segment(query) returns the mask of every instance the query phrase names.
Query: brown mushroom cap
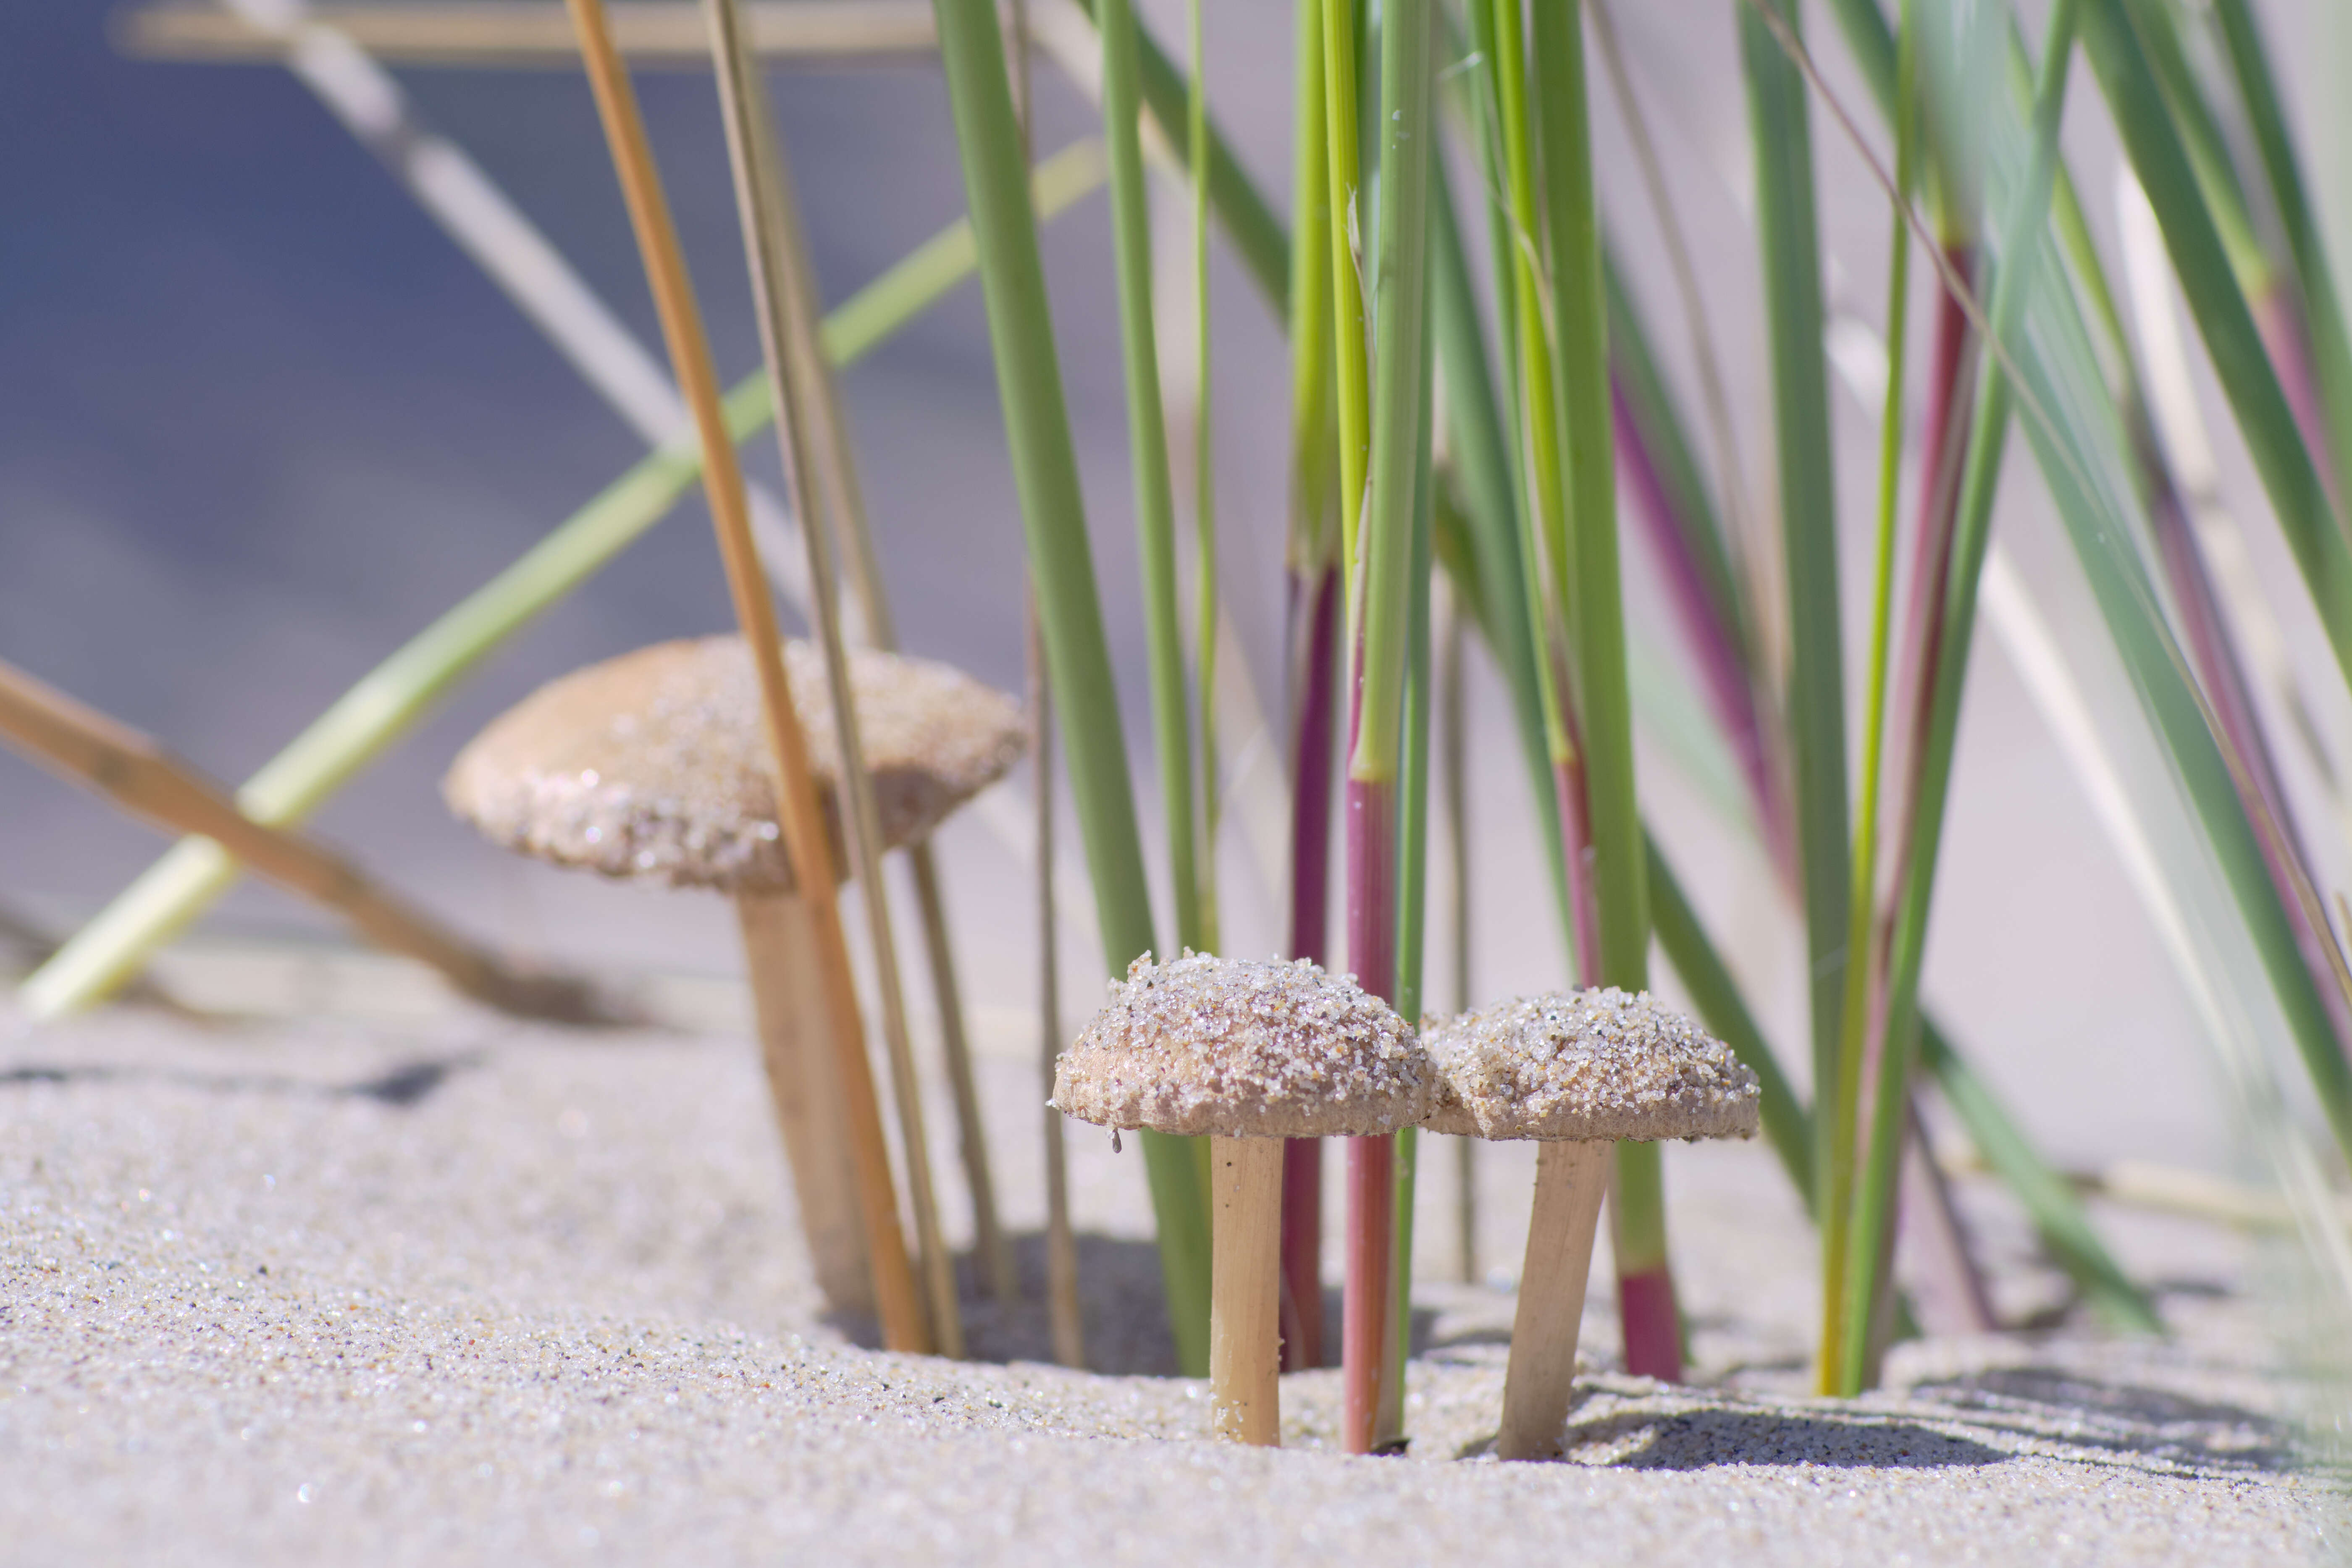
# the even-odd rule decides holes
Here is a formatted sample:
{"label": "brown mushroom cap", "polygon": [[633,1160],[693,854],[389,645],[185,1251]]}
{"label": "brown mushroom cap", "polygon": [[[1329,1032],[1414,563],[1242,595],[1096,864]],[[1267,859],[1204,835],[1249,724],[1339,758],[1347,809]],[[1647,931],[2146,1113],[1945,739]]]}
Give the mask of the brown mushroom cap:
{"label": "brown mushroom cap", "polygon": [[1644,993],[1631,995],[1612,988],[1549,994],[1482,1009],[1430,1029],[1424,1038],[1443,1082],[1440,1103],[1425,1124],[1434,1131],[1494,1139],[1580,1140],[1654,1140],[1753,1135],[1759,1124],[1759,1080],[1726,1045]]}
{"label": "brown mushroom cap", "polygon": [[1381,999],[1307,962],[1252,962],[1190,954],[1158,967],[1146,955],[1130,965],[1125,982],[1111,982],[1110,1001],[1057,1061],[1053,1104],[1066,1113],[1109,1127],[1236,1136],[1373,1135],[1417,1122],[1434,1103],[1438,1080],[1410,1024]]}
{"label": "brown mushroom cap", "polygon": [[[656,644],[575,672],[545,685],[490,725],[460,753],[443,783],[450,809],[504,848],[607,874],[738,891],[789,889],[793,878],[780,836],[771,757],[754,670],[740,636],[720,636]],[[886,845],[912,842],[1010,767],[1024,748],[1025,727],[1013,701],[943,664],[860,649],[852,653],[849,674]],[[828,820],[837,873],[847,864],[833,786],[840,767],[821,652],[803,642],[785,644],[787,674]]]}

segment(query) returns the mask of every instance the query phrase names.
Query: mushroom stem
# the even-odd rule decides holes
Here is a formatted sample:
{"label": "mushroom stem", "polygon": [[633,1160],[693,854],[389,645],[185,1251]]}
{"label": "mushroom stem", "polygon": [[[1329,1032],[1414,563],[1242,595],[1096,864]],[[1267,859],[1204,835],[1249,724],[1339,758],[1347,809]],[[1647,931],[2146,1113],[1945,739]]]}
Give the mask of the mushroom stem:
{"label": "mushroom stem", "polygon": [[1212,1142],[1213,1200],[1211,1330],[1211,1374],[1213,1430],[1220,1437],[1255,1446],[1279,1446],[1280,1254],[1284,1141],[1276,1138],[1216,1137]]}
{"label": "mushroom stem", "polygon": [[1542,1459],[1559,1454],[1571,1391],[1579,1335],[1598,1220],[1611,1170],[1612,1145],[1605,1141],[1545,1142],[1538,1152],[1533,1210],[1517,1301],[1496,1453],[1504,1459]]}
{"label": "mushroom stem", "polygon": [[[808,904],[796,892],[743,892],[735,898],[760,1042],[816,1283],[830,1307],[839,1311],[875,1312],[885,1290],[903,1295],[906,1309],[919,1315],[903,1247],[897,1237],[868,1239],[856,1200],[855,1166],[844,1112],[845,1097],[829,1045],[835,1022],[827,1010]],[[897,1280],[878,1290],[870,1260],[897,1259]]]}

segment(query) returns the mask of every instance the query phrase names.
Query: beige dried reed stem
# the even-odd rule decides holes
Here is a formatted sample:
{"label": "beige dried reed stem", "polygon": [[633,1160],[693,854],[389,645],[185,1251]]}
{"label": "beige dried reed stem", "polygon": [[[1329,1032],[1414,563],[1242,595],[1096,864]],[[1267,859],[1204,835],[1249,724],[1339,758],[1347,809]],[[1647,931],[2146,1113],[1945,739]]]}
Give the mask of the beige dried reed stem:
{"label": "beige dried reed stem", "polygon": [[[567,0],[677,379],[692,413],[705,459],[704,481],[733,603],[760,684],[766,728],[777,765],[779,817],[797,886],[809,891],[830,1009],[839,1026],[835,1039],[856,1145],[860,1201],[877,1274],[876,1293],[887,1346],[927,1352],[959,1325],[951,1299],[941,1322],[927,1325],[906,1260],[879,1116],[862,1036],[856,985],[835,894],[827,831],[782,664],[781,638],[751,533],[743,479],[728,431],[699,313],[627,76],[610,36],[600,0]],[[919,1234],[936,1241],[936,1218],[920,1135],[907,1139],[906,1155]]]}
{"label": "beige dried reed stem", "polygon": [[[426,4],[320,5],[310,16],[384,62],[443,67],[571,68],[579,60],[580,49],[561,4],[432,0]],[[823,5],[766,0],[747,6],[751,46],[759,56],[835,63],[891,60],[936,53],[937,37],[929,0],[829,0]],[[133,57],[197,63],[236,63],[280,59],[287,53],[285,38],[245,16],[204,6],[169,4],[120,12],[112,28],[118,46]],[[622,54],[638,67],[701,68],[709,59],[707,35],[689,7],[669,1],[622,2],[608,8],[612,33]]]}
{"label": "beige dried reed stem", "polygon": [[[760,96],[751,99],[757,107],[765,197],[762,216],[774,272],[772,310],[780,333],[789,409],[802,461],[793,498],[804,530],[823,530],[856,596],[866,644],[897,652],[895,624],[881,578],[830,361],[822,349],[820,304],[788,156]],[[976,1248],[994,1296],[1008,1304],[1018,1299],[1018,1275],[1000,1217],[939,870],[928,839],[906,847],[940,1031],[940,1043],[957,1122],[961,1160],[972,1206]],[[758,89],[757,50],[738,50],[749,88]],[[752,16],[751,41],[757,42],[756,7],[737,5],[736,15]]]}
{"label": "beige dried reed stem", "polygon": [[[787,493],[801,519],[815,619],[824,653],[850,826],[849,842],[865,909],[887,1048],[912,1172],[919,1156],[928,1176],[928,1149],[915,1147],[924,1134],[887,885],[882,876],[883,832],[857,727],[830,532],[810,508],[809,447],[791,372],[791,353],[782,316],[792,291],[780,213],[784,203],[775,134],[756,59],[746,46],[737,0],[709,0],[719,90],[766,369],[778,415],[775,424]],[[928,1224],[918,1203],[918,1241],[941,1353],[961,1357],[963,1347],[953,1263],[934,1212]]]}
{"label": "beige dried reed stem", "polygon": [[208,837],[255,873],[302,897],[334,910],[375,946],[434,967],[457,991],[512,1014],[580,1019],[594,1016],[583,988],[573,982],[520,977],[478,947],[374,883],[352,863],[300,835],[258,823],[242,813],[228,792],[188,768],[151,737],[87,707],[5,663],[0,663],[0,735],[53,770],[107,796],[126,811],[172,832]]}

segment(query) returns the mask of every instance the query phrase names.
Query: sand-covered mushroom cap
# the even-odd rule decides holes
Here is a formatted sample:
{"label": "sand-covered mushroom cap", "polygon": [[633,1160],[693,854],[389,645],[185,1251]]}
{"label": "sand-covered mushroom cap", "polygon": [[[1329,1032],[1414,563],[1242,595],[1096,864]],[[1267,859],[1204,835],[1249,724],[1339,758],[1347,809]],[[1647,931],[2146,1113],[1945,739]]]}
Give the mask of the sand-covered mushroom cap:
{"label": "sand-covered mushroom cap", "polygon": [[1442,1080],[1439,1105],[1425,1124],[1434,1131],[1496,1139],[1646,1141],[1753,1135],[1759,1121],[1759,1080],[1723,1042],[1643,992],[1634,996],[1611,987],[1521,998],[1468,1013],[1430,1029],[1423,1038]]}
{"label": "sand-covered mushroom cap", "polygon": [[[442,787],[450,809],[499,845],[556,862],[626,877],[741,891],[789,889],[793,875],[781,840],[771,759],[755,672],[740,637],[720,636],[656,644],[572,673],[544,686],[488,726],[457,758]],[[1013,765],[1024,747],[1025,725],[1013,700],[944,664],[861,649],[852,653],[849,675],[885,844],[910,843]],[[804,642],[785,644],[787,674],[834,842],[836,872],[847,864],[834,785],[840,765],[821,652]]]}
{"label": "sand-covered mushroom cap", "polygon": [[1057,1061],[1053,1104],[1068,1115],[1116,1128],[1233,1136],[1373,1135],[1418,1122],[1434,1104],[1438,1081],[1413,1029],[1386,1003],[1311,963],[1234,960],[1189,954],[1164,966],[1139,957],[1112,988],[1109,1001]]}

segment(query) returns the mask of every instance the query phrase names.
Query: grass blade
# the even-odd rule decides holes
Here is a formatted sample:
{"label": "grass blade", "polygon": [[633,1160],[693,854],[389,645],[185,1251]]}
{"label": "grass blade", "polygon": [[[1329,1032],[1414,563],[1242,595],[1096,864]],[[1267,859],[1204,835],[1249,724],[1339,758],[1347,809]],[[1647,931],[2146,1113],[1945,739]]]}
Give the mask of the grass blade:
{"label": "grass blade", "polygon": [[1684,892],[1654,837],[1647,839],[1648,876],[1656,938],[1702,1019],[1759,1076],[1762,1130],[1802,1200],[1811,1206],[1813,1185],[1814,1145],[1811,1114],[1798,1097]]}
{"label": "grass blade", "polygon": [[[1871,651],[1864,719],[1862,799],[1855,821],[1839,1077],[1822,1091],[1823,1116],[1832,1123],[1822,1208],[1822,1393],[1833,1390],[1832,1360],[1826,1348],[1837,1343],[1852,1310],[1846,1279],[1856,1154],[1874,967],[1872,942],[1896,545],[1896,518],[1902,455],[1909,292],[1910,239],[1905,213],[1893,214],[1887,313],[1887,382],[1882,414]],[[1901,198],[1907,201],[1916,183],[1918,134],[1918,20],[1914,4],[1905,0],[1897,54],[1895,185]]]}
{"label": "grass blade", "polygon": [[[1356,706],[1348,768],[1349,953],[1360,984],[1393,1001],[1397,997],[1397,792],[1405,671],[1410,636],[1416,486],[1426,460],[1423,402],[1432,78],[1430,0],[1398,0],[1382,22],[1381,57],[1381,207],[1375,237],[1375,355],[1362,525],[1346,549],[1350,592],[1351,688]],[[1394,1194],[1391,1139],[1376,1136],[1349,1141],[1349,1239],[1343,1348],[1342,1445],[1352,1453],[1374,1448],[1384,1395]],[[1339,115],[1352,89],[1352,25],[1343,1],[1326,5],[1326,82],[1335,172],[1352,162],[1353,122]],[[1348,460],[1346,287],[1353,284],[1335,249],[1335,292],[1339,296],[1343,500]]]}
{"label": "grass blade", "polygon": [[[1338,551],[1328,229],[1331,219],[1327,178],[1319,0],[1297,0],[1294,139],[1297,236],[1290,249],[1289,336],[1292,372],[1292,452],[1286,599],[1291,781],[1288,954],[1321,965],[1328,956],[1330,822],[1339,664]],[[1283,1229],[1285,1370],[1298,1370],[1323,1364],[1321,1140],[1292,1140],[1285,1154]]]}
{"label": "grass blade", "polygon": [[2083,17],[2084,43],[2134,170],[2158,214],[2169,254],[2216,372],[2338,663],[2352,681],[2352,556],[2255,321],[2165,96],[2122,0],[2090,0]]}
{"label": "grass blade", "polygon": [[1525,610],[1527,566],[1503,411],[1496,402],[1466,258],[1441,161],[1436,168],[1432,200],[1432,330],[1445,386],[1450,455],[1460,486],[1467,570],[1456,573],[1456,591],[1462,607],[1478,621],[1483,637],[1501,670],[1521,736],[1537,822],[1564,936],[1574,928],[1559,818],[1553,798],[1550,754],[1535,642]]}
{"label": "grass blade", "polygon": [[[1557,339],[1559,446],[1569,485],[1566,538],[1553,563],[1560,601],[1568,609],[1575,717],[1580,728],[1598,940],[1597,972],[1602,982],[1634,991],[1646,989],[1650,926],[1634,768],[1616,509],[1605,285],[1579,8],[1545,5],[1535,10],[1532,53],[1542,160],[1546,246],[1552,272],[1552,321]],[[1628,1371],[1680,1381],[1681,1333],[1668,1264],[1660,1162],[1654,1145],[1620,1145],[1612,1213]]]}
{"label": "grass blade", "polygon": [[[1909,1105],[1909,1082],[1917,1033],[1916,996],[1967,658],[2006,430],[2010,382],[1998,366],[1989,366],[1979,390],[1964,472],[1941,636],[1932,664],[1933,695],[1926,710],[1926,745],[1913,761],[1915,802],[1887,964],[1876,1091],[1849,1231],[1847,1261],[1835,1344],[1824,1347],[1824,1384],[1850,1396],[1874,1378],[1876,1304],[1892,1286],[1886,1252]],[[2007,216],[1990,317],[1992,344],[2005,350],[2016,343],[2032,295],[2035,259],[2048,220],[2056,141],[2079,7],[2078,0],[2056,0],[2051,16],[2037,87],[2030,162]]]}
{"label": "grass blade", "polygon": [[[306,820],[410,730],[448,690],[544,611],[560,601],[670,512],[699,479],[703,459],[690,444],[659,447],[597,494],[536,546],[390,654],[251,777],[237,792],[238,807],[259,822],[286,827]],[[236,883],[235,862],[209,840],[190,837],[173,846],[26,978],[18,995],[32,1016],[50,1019],[96,1005],[139,972],[150,954],[184,931]],[[823,346],[836,369],[853,364],[971,275],[976,256],[969,223],[961,218],[830,313],[824,325]],[[1037,166],[1032,190],[1041,215],[1054,215],[1096,187],[1102,176],[1098,147],[1089,141],[1065,150]],[[730,438],[740,443],[763,428],[774,414],[763,377],[755,373],[730,391],[723,409]]]}
{"label": "grass blade", "polygon": [[[911,1145],[922,1136],[919,1096],[883,863],[884,851],[878,810],[856,716],[832,528],[812,502],[815,494],[806,383],[794,387],[792,316],[797,289],[785,214],[789,199],[758,64],[746,42],[738,0],[710,0],[708,10],[735,189],[788,496],[802,526],[815,624],[824,659],[840,770],[835,800],[846,796],[851,860],[866,918],[867,945],[896,1098],[936,1342],[942,1354],[960,1359],[964,1346],[952,1260],[940,1230],[928,1152]],[[983,1244],[995,1237],[993,1207],[983,1165],[972,1188],[977,1235]],[[705,445],[733,457],[721,416],[702,420]],[[705,370],[709,407],[718,413],[718,388]]]}
{"label": "grass blade", "polygon": [[755,673],[775,785],[782,836],[809,910],[844,1098],[838,1111],[850,1125],[857,1207],[863,1215],[887,1343],[897,1348],[961,1354],[961,1333],[952,1276],[938,1229],[919,1104],[903,1033],[888,1041],[908,1180],[931,1312],[927,1334],[903,1271],[898,1213],[870,1080],[855,978],[835,896],[830,845],[783,663],[772,592],[752,533],[749,497],[728,429],[707,335],[627,73],[613,45],[602,0],[567,0],[586,72],[680,392],[688,404],[704,461],[703,482],[733,609]]}
{"label": "grass blade", "polygon": [[2277,216],[2286,240],[2304,306],[2302,320],[2316,363],[2331,441],[2329,467],[2338,485],[2352,462],[2352,344],[2322,235],[2307,195],[2294,143],[2285,125],[2280,95],[2262,37],[2246,0],[2213,0],[2212,16],[2221,32]]}
{"label": "grass blade", "polygon": [[[1769,5],[1793,33],[1796,9],[1785,0],[1754,0],[1741,8],[1739,25],[1757,168],[1757,198],[1770,343],[1788,623],[1793,655],[1787,691],[1788,727],[1795,776],[1797,841],[1805,909],[1814,1083],[1827,1086],[1840,1082],[1840,1014],[1843,999],[1851,877],[1834,492],[1823,347],[1823,315],[1808,108],[1804,82],[1758,8]],[[1832,1167],[1831,1118],[1817,1118],[1815,1169]]]}
{"label": "grass blade", "polygon": [[[1001,34],[993,7],[938,0],[935,8],[985,295],[1000,390],[1055,699],[1065,717],[1066,766],[1092,876],[1105,955],[1115,970],[1155,946],[1128,765],[1033,216],[1024,186],[1020,133],[1011,99]],[[1157,1220],[1164,1280],[1180,1366],[1194,1376],[1207,1365],[1208,1208],[1202,1159],[1187,1141],[1148,1133],[1141,1137]]]}
{"label": "grass blade", "polygon": [[[1291,274],[1290,242],[1274,208],[1251,180],[1213,120],[1207,128],[1209,197],[1232,245],[1276,317],[1286,319]],[[1189,163],[1193,155],[1188,126],[1189,99],[1185,75],[1139,22],[1136,31],[1141,100],[1169,146]],[[1100,25],[1104,0],[1078,0]]]}
{"label": "grass blade", "polygon": [[1188,0],[1190,76],[1188,141],[1190,161],[1193,315],[1196,332],[1193,410],[1195,537],[1195,689],[1200,704],[1200,756],[1201,847],[1196,872],[1202,949],[1213,952],[1223,949],[1215,884],[1222,797],[1215,701],[1219,614],[1213,430],[1209,220],[1210,147],[1201,0]]}
{"label": "grass blade", "polygon": [[1200,860],[1196,852],[1191,709],[1181,620],[1173,497],[1153,310],[1149,199],[1140,149],[1137,28],[1129,0],[1100,0],[1097,8],[1103,53],[1103,110],[1113,214],[1115,259],[1139,565],[1141,569],[1155,745],[1163,804],[1177,948],[1213,951],[1202,917]]}

